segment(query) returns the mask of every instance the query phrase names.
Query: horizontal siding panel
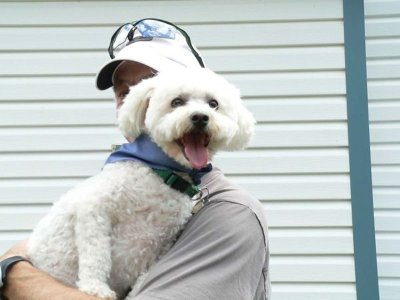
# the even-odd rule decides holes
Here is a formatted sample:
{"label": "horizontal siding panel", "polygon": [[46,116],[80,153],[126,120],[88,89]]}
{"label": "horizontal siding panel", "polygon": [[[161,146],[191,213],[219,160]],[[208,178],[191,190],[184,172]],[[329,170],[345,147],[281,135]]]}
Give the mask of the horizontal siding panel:
{"label": "horizontal siding panel", "polygon": [[313,47],[307,46],[297,47],[293,46],[289,48],[279,47],[275,48],[251,49],[203,49],[201,52],[207,66],[217,72],[243,72],[260,71],[264,72],[279,71],[290,71],[313,70],[317,71],[334,70],[344,70],[344,48],[341,46],[331,46]]}
{"label": "horizontal siding panel", "polygon": [[365,15],[368,19],[369,17],[386,16],[390,17],[392,15],[396,12],[400,11],[400,3],[396,0],[366,0],[365,3]]}
{"label": "horizontal siding panel", "polygon": [[[3,78],[0,82],[0,88],[5,92],[0,94],[0,101],[29,101],[48,100],[52,101],[59,100],[64,100],[101,99],[113,99],[113,95],[111,90],[105,91],[100,91],[95,88],[95,79],[92,75],[91,77],[60,77],[32,78],[28,77],[22,78]],[[27,92],[23,93],[20,92],[22,89]]]}
{"label": "horizontal siding panel", "polygon": [[374,60],[367,62],[368,79],[392,79],[399,78],[400,76],[400,59],[393,59],[387,60],[382,59],[378,60]]}
{"label": "horizontal siding panel", "polygon": [[376,40],[367,38],[366,43],[366,53],[367,59],[374,59],[383,58],[396,57],[396,58],[400,56],[400,40],[399,38],[395,38],[377,39]]}
{"label": "horizontal siding panel", "polygon": [[50,177],[85,177],[93,175],[99,172],[108,156],[107,153],[82,153],[72,155],[68,154],[66,155],[60,154],[56,155],[52,154],[34,155],[20,155],[16,156],[12,155],[2,155],[0,162],[0,177],[11,178],[21,178]]}
{"label": "horizontal siding panel", "polygon": [[400,186],[400,165],[396,165],[378,166],[373,165],[372,168],[372,178],[374,186]]}
{"label": "horizontal siding panel", "polygon": [[352,254],[354,250],[353,247],[353,242],[352,229],[350,228],[319,229],[301,228],[293,228],[281,229],[271,228],[268,234],[270,243],[271,253],[288,254],[292,255],[297,254]]}
{"label": "horizontal siding panel", "polygon": [[[1,3],[0,8],[4,16],[0,21],[0,25],[36,25],[40,24],[51,25],[69,25],[118,24],[138,19],[144,16],[152,16],[157,10],[157,17],[175,22],[189,23],[200,22],[235,22],[267,20],[272,21],[290,20],[325,19],[342,18],[342,2],[335,0],[326,0],[322,2],[311,0],[302,0],[301,5],[295,0],[287,1],[270,1],[266,2],[254,1],[247,1],[244,10],[242,1],[230,1],[226,3],[220,3],[213,1],[167,1],[136,1],[132,2],[126,1],[94,1],[66,2],[22,3],[15,4]],[[210,5],[212,5],[213,14],[210,14]],[[83,10],[85,13],[84,17],[80,16]],[[27,14],[30,18],[24,18]],[[102,16],[108,15],[106,19]]]}
{"label": "horizontal siding panel", "polygon": [[269,225],[269,227],[316,227],[349,227],[352,225],[351,206],[350,201],[345,201],[337,202],[333,201],[319,202],[312,202],[314,201],[306,202],[298,201],[294,203],[286,204],[282,201],[278,201],[265,204],[267,217]]}
{"label": "horizontal siding panel", "polygon": [[377,251],[378,255],[384,254],[385,255],[389,255],[398,254],[398,252],[400,248],[400,232],[377,232],[376,235],[376,243]]}
{"label": "horizontal siding panel", "polygon": [[370,128],[371,142],[372,144],[377,143],[399,143],[400,141],[400,122],[391,122],[389,123],[370,123]]}
{"label": "horizontal siding panel", "polygon": [[[251,24],[217,25],[212,25],[213,29],[219,35],[213,35],[205,34],[211,29],[206,26],[185,26],[195,44],[201,47],[225,47],[236,46],[240,47],[246,44],[246,47],[275,46],[313,45],[336,45],[344,43],[343,28],[343,24],[341,20],[339,21],[324,21],[306,22],[308,21],[283,23]],[[238,32],[251,32],[251,34],[241,34],[238,40]],[[330,31],[330,35],[325,33]]]}
{"label": "horizontal siding panel", "polygon": [[[349,171],[347,150],[337,150],[333,151],[327,150],[271,151],[258,151],[227,153],[221,153],[214,162],[219,167],[227,174],[285,174],[308,173],[346,173]],[[104,153],[39,154],[24,155],[3,154],[0,160],[0,177],[12,178],[25,177],[64,177],[89,176],[99,171],[110,153]]]}
{"label": "horizontal siding panel", "polygon": [[32,230],[43,216],[50,210],[50,206],[37,205],[27,206],[13,206],[0,206],[0,227],[3,231],[12,230]]}
{"label": "horizontal siding panel", "polygon": [[30,231],[16,232],[4,232],[0,231],[0,253],[4,253],[10,248],[18,242],[27,238],[28,238]]}
{"label": "horizontal siding panel", "polygon": [[344,123],[331,124],[327,123],[315,124],[301,124],[297,123],[289,124],[275,124],[261,125],[257,127],[256,135],[251,144],[252,147],[332,147],[348,146],[347,129],[347,124],[343,122]]}
{"label": "horizontal siding panel", "polygon": [[380,294],[381,300],[398,300],[398,295],[400,295],[400,278],[380,278],[379,282]]}
{"label": "horizontal siding panel", "polygon": [[106,102],[64,102],[60,102],[50,103],[52,102],[32,103],[0,104],[0,125],[5,127],[16,126],[20,127],[25,126],[45,126],[47,127],[61,125],[61,126],[76,125],[117,125],[114,101],[111,99]]}
{"label": "horizontal siding panel", "polygon": [[313,98],[307,97],[302,98],[288,98],[268,99],[246,100],[245,104],[254,115],[258,122],[285,122],[308,121],[342,121],[347,120],[347,113],[345,97],[317,97]]}
{"label": "horizontal siding panel", "polygon": [[265,150],[241,152],[224,153],[216,157],[214,163],[226,173],[231,174],[276,174],[317,173],[345,173],[349,172],[348,153],[347,149],[323,150]]}
{"label": "horizontal siding panel", "polygon": [[307,95],[311,96],[334,95],[345,95],[345,76],[344,72],[312,72],[306,73],[299,72],[297,73],[285,73],[263,74],[254,74],[230,75],[225,77],[241,89],[243,96],[251,96],[255,97],[260,96],[303,96]]}
{"label": "horizontal siding panel", "polygon": [[395,256],[385,255],[383,256],[379,256],[377,260],[378,266],[378,275],[381,277],[390,277],[399,278],[400,280],[400,256]]}
{"label": "horizontal siding panel", "polygon": [[[117,121],[115,115],[115,107],[114,100],[102,101],[53,102],[13,103],[0,103],[0,126],[45,126],[47,127],[57,125],[116,125]],[[347,119],[345,98],[340,97],[334,98],[328,97],[322,98],[318,98],[274,99],[245,100],[245,104],[254,115],[258,122],[284,122],[307,121],[343,121]]]}
{"label": "horizontal siding panel", "polygon": [[354,269],[354,260],[352,256],[323,256],[319,257],[293,256],[288,257],[284,256],[272,257],[270,262],[271,268],[271,274],[273,274],[272,281],[275,282],[294,282],[298,281],[303,282],[354,282],[355,278]]}
{"label": "horizontal siding panel", "polygon": [[400,144],[373,144],[371,147],[371,156],[372,162],[374,165],[381,164],[387,165],[396,164],[400,164]]}
{"label": "horizontal siding panel", "polygon": [[383,187],[374,187],[373,191],[374,205],[375,208],[395,208],[400,209],[400,187],[389,187],[391,188]]}
{"label": "horizontal siding panel", "polygon": [[[118,144],[125,141],[116,127],[82,127],[80,128],[18,128],[0,129],[0,147],[1,151],[9,152],[46,151],[110,151],[112,144]],[[29,139],[24,138],[29,135]]]}
{"label": "horizontal siding panel", "polygon": [[61,195],[80,182],[83,181],[83,178],[49,178],[45,179],[31,178],[27,179],[2,179],[0,182],[0,188],[2,192],[0,195],[0,204],[49,204],[59,199]]}
{"label": "horizontal siding panel", "polygon": [[400,36],[400,18],[380,18],[368,19],[367,17],[365,24],[365,32],[368,38],[376,38],[395,37]]}
{"label": "horizontal siding panel", "polygon": [[[185,29],[190,35],[192,40],[199,48],[232,47],[253,47],[276,46],[315,45],[337,45],[343,43],[343,21],[317,21],[315,22],[306,22],[239,24],[189,25],[185,25]],[[109,38],[116,30],[116,26],[86,27],[17,27],[11,28],[0,27],[0,39],[9,41],[2,46],[3,51],[33,50],[37,51],[44,50],[92,50],[99,49],[106,50],[109,43]],[[238,33],[251,32],[251,34],[241,34],[238,40]],[[210,30],[219,34],[209,35]],[[59,41],[62,36],[62,43]]]}
{"label": "horizontal siding panel", "polygon": [[[345,95],[345,81],[344,72],[301,72],[299,73],[259,74],[233,74],[224,76],[230,81],[239,87],[244,97],[276,96],[291,96],[308,95],[312,96],[331,95]],[[0,101],[10,101],[14,100],[25,101],[52,100],[68,100],[95,99],[113,99],[112,90],[104,91],[98,91],[95,87],[95,78],[91,76],[85,76],[83,77],[67,77],[11,78],[3,78],[0,83],[0,87],[3,91],[0,97]],[[25,93],[19,91],[23,89]]]}
{"label": "horizontal siding panel", "polygon": [[302,283],[298,284],[294,283],[289,283],[273,282],[273,300],[308,300],[312,299],[325,300],[357,300],[355,285],[347,283]]}
{"label": "horizontal siding panel", "polygon": [[[322,200],[335,200],[350,199],[350,184],[348,175],[317,175],[279,176],[240,176],[242,177],[228,175],[233,181],[243,186],[251,193],[259,199],[264,201],[277,200],[313,200],[317,201]],[[56,200],[64,193],[83,179],[82,177],[76,178],[55,178],[38,178],[2,179],[0,182],[0,187],[2,191],[0,194],[0,204],[13,204],[53,203]]]}
{"label": "horizontal siding panel", "polygon": [[[56,127],[52,128],[16,128],[0,129],[0,149],[4,152],[49,151],[108,151],[111,144],[116,144],[124,142],[121,135],[116,127],[102,127],[63,128]],[[315,124],[281,124],[257,125],[255,136],[250,144],[250,147],[288,147],[292,148],[297,147],[339,147],[347,145],[347,132],[346,123],[340,124],[331,124],[327,123]],[[29,139],[24,138],[29,135]]]}
{"label": "horizontal siding panel", "polygon": [[369,81],[368,84],[368,92],[369,100],[396,100],[400,99],[400,80],[396,79],[398,80],[391,80],[373,81]]}
{"label": "horizontal siding panel", "polygon": [[[207,66],[217,72],[285,71],[318,70],[344,70],[344,51],[343,47],[335,46],[317,47],[254,49],[203,49],[201,53]],[[85,75],[94,75],[98,70],[109,58],[108,53],[101,51],[75,52],[32,52],[0,53],[0,76],[32,75],[33,76],[42,75],[74,75],[78,74]]]}
{"label": "horizontal siding panel", "polygon": [[399,120],[400,112],[400,100],[399,102],[395,101],[385,101],[381,100],[383,101],[371,101],[369,105],[369,116],[370,122],[380,122],[397,121]]}
{"label": "horizontal siding panel", "polygon": [[0,76],[61,76],[84,75],[90,75],[94,76],[104,63],[108,61],[110,58],[107,51],[102,50],[100,51],[70,52],[56,51],[58,52],[0,52],[0,63],[2,67],[0,71]]}
{"label": "horizontal siding panel", "polygon": [[233,182],[235,182],[245,187],[260,200],[311,200],[350,199],[350,180],[348,175],[331,175],[317,176],[313,175],[281,176],[275,175],[277,176],[230,176]]}
{"label": "horizontal siding panel", "polygon": [[375,227],[376,231],[396,232],[400,232],[400,210],[376,210],[375,208]]}

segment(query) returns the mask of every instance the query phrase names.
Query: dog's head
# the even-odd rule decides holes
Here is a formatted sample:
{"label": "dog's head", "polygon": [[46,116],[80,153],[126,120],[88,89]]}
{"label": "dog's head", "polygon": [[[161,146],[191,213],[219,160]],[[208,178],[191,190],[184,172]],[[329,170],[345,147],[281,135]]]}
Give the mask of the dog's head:
{"label": "dog's head", "polygon": [[179,72],[164,72],[152,78],[145,80],[131,88],[120,110],[118,120],[120,129],[124,135],[134,139],[142,133],[148,133],[164,152],[184,166],[198,169],[203,168],[218,150],[238,150],[244,148],[248,143],[253,133],[255,121],[251,113],[246,109],[242,103],[239,90],[220,76],[207,69],[184,69]]}

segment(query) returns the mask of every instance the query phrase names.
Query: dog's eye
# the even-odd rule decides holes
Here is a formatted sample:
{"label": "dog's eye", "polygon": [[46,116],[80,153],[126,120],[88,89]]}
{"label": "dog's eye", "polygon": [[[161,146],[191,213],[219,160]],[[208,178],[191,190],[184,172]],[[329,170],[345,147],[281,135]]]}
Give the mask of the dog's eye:
{"label": "dog's eye", "polygon": [[179,98],[174,98],[176,99],[173,99],[171,103],[171,107],[174,108],[181,106],[185,104],[185,101],[183,99]]}
{"label": "dog's eye", "polygon": [[218,109],[219,104],[217,100],[213,99],[211,99],[208,103],[211,108],[214,109]]}

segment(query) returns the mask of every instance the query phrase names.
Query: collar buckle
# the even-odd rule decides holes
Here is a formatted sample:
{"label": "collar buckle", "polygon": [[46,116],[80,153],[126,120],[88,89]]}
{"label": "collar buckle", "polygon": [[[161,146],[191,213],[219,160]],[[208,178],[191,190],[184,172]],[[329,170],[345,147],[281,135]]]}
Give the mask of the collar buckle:
{"label": "collar buckle", "polygon": [[162,178],[165,184],[178,191],[187,195],[191,198],[193,197],[200,192],[199,188],[196,186],[187,181],[180,176],[173,172],[169,170],[158,169],[156,168],[152,168],[153,171]]}

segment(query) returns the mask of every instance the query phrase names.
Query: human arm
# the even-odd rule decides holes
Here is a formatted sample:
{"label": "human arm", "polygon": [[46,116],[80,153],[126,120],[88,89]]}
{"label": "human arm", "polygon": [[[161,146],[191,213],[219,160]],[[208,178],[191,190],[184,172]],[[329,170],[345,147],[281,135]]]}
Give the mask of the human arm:
{"label": "human arm", "polygon": [[[45,299],[60,300],[99,300],[99,298],[88,295],[72,287],[63,284],[44,272],[41,271],[34,267],[28,262],[21,261],[12,266],[12,267],[7,274],[7,282],[2,292],[6,299],[15,300],[41,300]],[[21,256],[26,257],[26,241],[22,241],[13,247],[0,258],[0,260],[13,256]]]}
{"label": "human arm", "polygon": [[[194,300],[213,299],[228,300],[243,299],[265,299],[269,289],[265,284],[266,249],[262,230],[253,212],[246,206],[223,201],[212,201],[193,217],[180,237],[173,247],[150,271],[142,287],[134,300],[153,300],[157,299],[170,300],[179,300],[190,299]],[[8,281],[4,293],[11,300],[41,300],[45,299],[62,300],[93,300],[100,299],[81,292],[74,288],[65,285],[25,262],[19,262],[12,267],[7,277]],[[24,244],[11,249],[2,259],[16,255],[25,256],[26,250]]]}
{"label": "human arm", "polygon": [[207,299],[233,300],[246,299],[266,299],[267,289],[265,282],[266,251],[262,229],[252,211],[247,207],[236,203],[212,201],[193,217],[178,240],[173,247],[149,272],[137,296],[129,299],[142,300],[152,300],[156,299],[171,300],[179,300],[190,299],[194,300]]}

